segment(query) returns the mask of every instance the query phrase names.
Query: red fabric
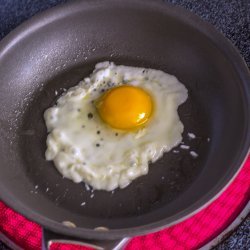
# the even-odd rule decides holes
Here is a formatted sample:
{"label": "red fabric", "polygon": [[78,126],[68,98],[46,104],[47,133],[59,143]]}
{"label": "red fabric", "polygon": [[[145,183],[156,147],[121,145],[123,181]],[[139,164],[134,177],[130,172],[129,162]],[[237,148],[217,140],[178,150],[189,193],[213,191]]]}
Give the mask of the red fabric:
{"label": "red fabric", "polygon": [[[132,239],[126,248],[126,250],[164,250],[173,250],[196,249],[202,246],[212,239],[217,235],[234,220],[250,198],[250,156],[241,171],[233,182],[220,197],[207,207],[190,218],[176,225],[158,232],[144,236],[136,237]],[[0,203],[0,230],[17,244],[27,250],[36,250],[41,248],[41,227],[35,223],[28,220],[14,211],[1,202]],[[53,244],[51,248],[53,250],[85,250],[88,248],[69,245]]]}

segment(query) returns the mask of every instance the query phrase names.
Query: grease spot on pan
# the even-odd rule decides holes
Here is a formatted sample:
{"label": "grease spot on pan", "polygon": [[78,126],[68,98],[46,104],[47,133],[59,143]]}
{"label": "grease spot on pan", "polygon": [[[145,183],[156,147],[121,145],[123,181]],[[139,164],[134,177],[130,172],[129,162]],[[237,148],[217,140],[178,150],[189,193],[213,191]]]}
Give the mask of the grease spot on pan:
{"label": "grease spot on pan", "polygon": [[94,228],[95,231],[103,231],[106,232],[104,231],[109,231],[109,228],[102,226]]}
{"label": "grease spot on pan", "polygon": [[67,227],[72,228],[76,228],[77,227],[76,224],[72,223],[74,222],[68,221],[63,221],[62,224]]}

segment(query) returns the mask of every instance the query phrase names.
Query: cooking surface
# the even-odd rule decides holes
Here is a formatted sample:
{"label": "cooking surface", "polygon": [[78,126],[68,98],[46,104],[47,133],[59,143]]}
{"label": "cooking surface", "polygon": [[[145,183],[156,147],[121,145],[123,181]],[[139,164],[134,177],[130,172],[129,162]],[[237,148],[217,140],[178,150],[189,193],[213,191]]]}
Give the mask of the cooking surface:
{"label": "cooking surface", "polygon": [[[174,249],[178,250],[191,249],[197,249],[207,243],[215,237],[221,232],[234,220],[244,207],[249,199],[250,167],[250,157],[249,157],[243,168],[231,185],[226,190],[222,195],[206,208],[189,219],[183,222],[169,228],[156,233],[134,238],[128,245],[125,250],[141,250],[145,249],[156,250],[165,249],[169,250]],[[0,210],[2,211],[0,215],[0,227],[1,231],[26,250],[38,250],[41,244],[41,230],[40,226],[26,219],[12,210],[2,203],[0,203]],[[228,243],[218,247],[219,250],[226,249],[247,249],[250,245],[246,238],[249,233],[245,232],[241,229],[239,233],[229,240]],[[75,247],[68,248],[58,244],[54,244],[51,250],[85,250],[85,248]],[[247,235],[240,239],[238,238],[243,235]]]}
{"label": "cooking surface", "polygon": [[[216,1],[211,1],[208,7],[211,9],[211,13],[204,13],[203,17],[208,20],[217,25],[220,29],[226,33],[228,37],[232,39],[241,50],[242,54],[245,55],[245,59],[249,62],[249,52],[246,50],[249,46],[245,37],[247,33],[247,19],[241,18],[243,16],[247,16],[247,14],[244,14],[247,6],[244,8],[242,0],[242,8],[239,8],[241,5],[239,0],[237,4],[233,3],[221,7],[217,9]],[[56,4],[56,2],[64,2],[62,1],[47,1],[46,5],[34,0],[31,4],[31,7],[26,9],[21,12],[18,12],[19,7],[23,5],[27,5],[26,1],[2,1],[6,4],[7,8],[6,7],[3,12],[2,7],[1,9],[4,15],[0,15],[3,19],[0,25],[1,31],[1,35],[3,36],[8,33],[9,30],[13,28],[23,20],[31,15],[32,13],[50,6]],[[202,10],[207,9],[203,7],[202,2],[204,1],[199,1],[199,4],[195,5],[195,7],[188,4],[187,7],[194,10],[198,13],[202,13]],[[239,22],[234,21],[235,15],[233,19],[230,14],[233,9],[237,10],[238,14]],[[171,1],[174,2],[182,2],[182,5],[185,5],[185,1]],[[231,27],[234,22],[237,24],[233,25],[234,29]],[[7,15],[10,18],[3,18]],[[225,6],[229,11],[225,11]],[[14,7],[10,4],[16,4]],[[224,18],[220,18],[220,17],[224,15]],[[18,18],[14,19],[15,15]],[[8,9],[10,10],[8,13]]]}

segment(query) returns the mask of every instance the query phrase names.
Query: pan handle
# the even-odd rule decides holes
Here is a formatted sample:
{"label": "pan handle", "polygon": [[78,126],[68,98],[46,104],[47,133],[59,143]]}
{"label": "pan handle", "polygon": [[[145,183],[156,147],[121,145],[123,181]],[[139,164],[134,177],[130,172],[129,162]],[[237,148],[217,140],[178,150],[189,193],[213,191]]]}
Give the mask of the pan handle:
{"label": "pan handle", "polygon": [[124,249],[129,240],[129,238],[125,238],[116,240],[91,240],[87,239],[83,241],[76,238],[55,233],[43,228],[42,231],[42,250],[49,250],[51,245],[51,244],[56,243],[69,244],[73,244],[82,246],[91,247],[94,249],[99,250],[120,250]]}

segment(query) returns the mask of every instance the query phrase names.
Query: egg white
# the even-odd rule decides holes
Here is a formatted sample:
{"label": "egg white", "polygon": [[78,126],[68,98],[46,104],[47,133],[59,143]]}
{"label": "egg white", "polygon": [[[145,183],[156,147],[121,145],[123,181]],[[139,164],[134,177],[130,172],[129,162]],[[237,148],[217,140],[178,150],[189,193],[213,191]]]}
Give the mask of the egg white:
{"label": "egg white", "polygon": [[[44,116],[48,132],[47,143],[47,149],[45,155],[47,160],[52,160],[60,173],[64,176],[76,182],[84,181],[95,189],[101,189],[109,191],[116,189],[118,187],[123,188],[130,184],[132,180],[140,176],[148,173],[149,162],[154,162],[161,157],[166,152],[170,150],[182,141],[183,124],[181,122],[177,110],[179,105],[185,102],[188,96],[187,89],[173,76],[158,70],[124,66],[117,66],[113,63],[109,62],[104,62],[96,65],[94,72],[82,81],[76,86],[71,88],[60,97],[54,107],[49,108],[45,111]],[[101,120],[94,105],[94,101],[99,97],[108,89],[124,84],[128,84],[145,89],[152,97],[154,101],[154,112],[150,121],[142,128],[135,132],[127,132],[115,130],[110,127]]]}

